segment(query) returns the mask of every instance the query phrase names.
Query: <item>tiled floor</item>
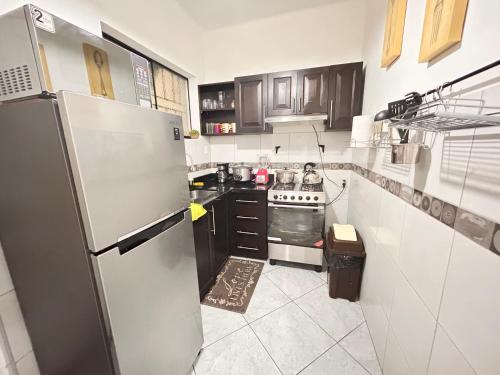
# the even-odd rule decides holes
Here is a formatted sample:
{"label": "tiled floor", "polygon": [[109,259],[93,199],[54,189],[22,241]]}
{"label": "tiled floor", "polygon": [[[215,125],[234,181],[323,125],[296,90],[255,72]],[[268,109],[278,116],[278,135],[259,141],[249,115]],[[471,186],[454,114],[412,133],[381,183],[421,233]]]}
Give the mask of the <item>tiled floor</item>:
{"label": "tiled floor", "polygon": [[367,374],[377,375],[381,373],[371,339],[359,304],[337,299],[329,299],[326,281],[326,272],[318,273],[305,267],[292,266],[281,263],[275,267],[266,263],[246,313],[240,314],[202,305],[202,315],[205,340],[203,348],[196,362],[192,374],[199,375],[273,374],[338,375]]}

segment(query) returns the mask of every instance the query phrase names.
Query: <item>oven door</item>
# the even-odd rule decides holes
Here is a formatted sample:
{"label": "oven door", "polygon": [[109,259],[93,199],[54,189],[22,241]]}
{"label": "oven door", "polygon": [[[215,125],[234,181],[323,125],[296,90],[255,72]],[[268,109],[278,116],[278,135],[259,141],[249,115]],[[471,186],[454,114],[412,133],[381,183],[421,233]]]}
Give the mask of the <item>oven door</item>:
{"label": "oven door", "polygon": [[321,247],[323,246],[317,243],[323,239],[324,229],[324,206],[314,205],[304,205],[278,204],[269,202],[268,205],[268,242],[305,247]]}

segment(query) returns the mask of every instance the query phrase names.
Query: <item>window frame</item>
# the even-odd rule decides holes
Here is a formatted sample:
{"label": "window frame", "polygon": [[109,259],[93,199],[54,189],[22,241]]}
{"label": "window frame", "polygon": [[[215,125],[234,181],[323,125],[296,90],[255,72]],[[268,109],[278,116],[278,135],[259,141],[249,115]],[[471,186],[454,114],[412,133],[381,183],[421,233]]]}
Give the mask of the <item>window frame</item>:
{"label": "window frame", "polygon": [[158,110],[157,96],[156,89],[154,73],[153,68],[153,63],[158,65],[163,68],[182,78],[186,81],[187,95],[187,107],[189,122],[187,125],[187,129],[183,129],[186,136],[192,129],[192,119],[190,89],[190,83],[189,78],[173,69],[168,67],[155,59],[152,58],[132,47],[123,42],[112,35],[104,31],[102,31],[103,38],[114,43],[123,48],[140,56],[144,58],[149,62],[151,69],[151,75],[152,89],[154,93],[154,109]]}

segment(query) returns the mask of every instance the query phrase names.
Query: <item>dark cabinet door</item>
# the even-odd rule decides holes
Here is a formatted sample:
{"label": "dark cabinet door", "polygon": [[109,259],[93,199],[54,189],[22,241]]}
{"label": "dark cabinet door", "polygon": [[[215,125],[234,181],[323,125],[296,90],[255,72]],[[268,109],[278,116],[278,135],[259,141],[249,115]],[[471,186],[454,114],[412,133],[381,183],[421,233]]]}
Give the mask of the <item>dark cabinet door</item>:
{"label": "dark cabinet door", "polygon": [[213,262],[212,257],[213,259],[212,251],[210,245],[210,231],[209,215],[205,215],[193,222],[193,226],[195,247],[197,268],[199,289],[200,293],[200,299],[204,299],[203,298],[213,284],[214,280]]}
{"label": "dark cabinet door", "polygon": [[228,205],[227,198],[225,197],[214,200],[209,209],[211,228],[211,245],[213,252],[214,273],[216,277],[229,256],[228,231]]}
{"label": "dark cabinet door", "polygon": [[267,115],[272,116],[292,115],[296,113],[296,99],[297,77],[297,71],[287,71],[289,72],[269,73],[267,81],[268,86],[267,105]]}
{"label": "dark cabinet door", "polygon": [[326,114],[328,109],[328,85],[329,67],[319,67],[321,68],[316,68],[300,70],[297,73],[297,97],[298,103],[297,114]]}
{"label": "dark cabinet door", "polygon": [[267,100],[267,75],[259,75],[235,78],[235,91],[236,101],[235,105],[237,129],[237,133],[261,133],[266,130],[265,119]]}
{"label": "dark cabinet door", "polygon": [[330,67],[329,93],[328,114],[329,116],[327,130],[350,130],[352,127],[352,120],[353,116],[360,115],[362,110],[363,82],[363,62],[337,65]]}

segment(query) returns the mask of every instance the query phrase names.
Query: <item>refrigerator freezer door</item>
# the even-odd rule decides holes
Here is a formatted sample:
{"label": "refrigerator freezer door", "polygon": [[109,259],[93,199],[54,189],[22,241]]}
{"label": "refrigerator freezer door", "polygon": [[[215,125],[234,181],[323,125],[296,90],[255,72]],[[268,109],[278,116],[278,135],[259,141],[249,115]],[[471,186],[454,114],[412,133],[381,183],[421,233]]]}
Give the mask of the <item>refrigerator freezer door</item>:
{"label": "refrigerator freezer door", "polygon": [[98,273],[101,279],[102,291],[105,297],[112,337],[121,375],[188,374],[202,344],[203,338],[192,225],[190,211],[185,211],[183,220],[155,237],[123,254],[116,248],[97,256]]}
{"label": "refrigerator freezer door", "polygon": [[124,103],[64,91],[60,91],[57,95],[65,139],[85,230],[88,246],[91,251],[98,251],[113,245],[121,238],[148,225],[187,207],[189,203],[186,169],[185,153],[181,117]]}

